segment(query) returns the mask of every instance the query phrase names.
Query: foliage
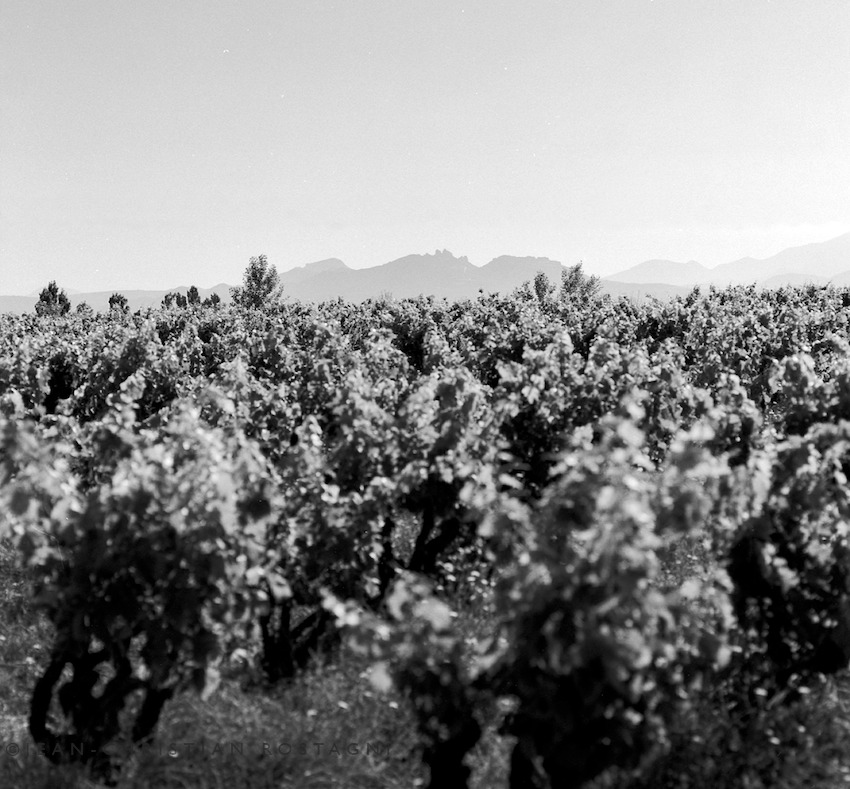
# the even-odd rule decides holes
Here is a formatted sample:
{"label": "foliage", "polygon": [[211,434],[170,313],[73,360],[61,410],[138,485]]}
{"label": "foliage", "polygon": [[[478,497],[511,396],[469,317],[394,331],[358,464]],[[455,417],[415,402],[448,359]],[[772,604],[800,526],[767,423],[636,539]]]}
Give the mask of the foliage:
{"label": "foliage", "polygon": [[184,309],[190,306],[195,307],[202,305],[206,307],[211,306],[215,306],[221,303],[221,299],[217,293],[213,293],[205,299],[201,299],[197,286],[193,285],[187,289],[186,295],[179,292],[169,292],[162,299],[161,306],[165,308],[174,307]]}
{"label": "foliage", "polygon": [[166,308],[173,306],[180,308],[186,308],[188,305],[188,300],[186,296],[178,292],[168,293],[162,298],[162,306]]}
{"label": "foliage", "polygon": [[243,275],[243,284],[241,288],[230,289],[233,302],[245,308],[262,309],[275,305],[280,301],[282,294],[282,288],[277,271],[274,265],[269,263],[266,254],[250,258],[249,264]]}
{"label": "foliage", "polygon": [[847,476],[850,471],[850,423],[816,425],[805,436],[794,436],[779,444],[772,453],[769,487],[758,510],[743,523],[730,552],[729,569],[735,584],[734,597],[739,623],[753,634],[749,647],[751,660],[767,659],[781,689],[790,681],[804,680],[816,673],[835,673],[850,664],[850,553],[847,522],[850,515]]}
{"label": "foliage", "polygon": [[573,450],[566,454],[539,508],[523,531],[526,537],[498,588],[497,607],[502,619],[502,640],[494,640],[495,662],[484,676],[495,694],[515,696],[517,705],[505,728],[518,739],[512,760],[511,786],[581,786],[612,765],[632,766],[665,742],[669,724],[702,677],[730,660],[724,635],[731,624],[722,574],[704,581],[692,579],[671,590],[660,584],[660,546],[698,529],[711,506],[705,489],[724,471],[701,446],[700,430],[680,438],[659,488],[651,480],[652,463],[645,449],[645,438],[629,417],[604,419],[599,443],[576,437]]}
{"label": "foliage", "polygon": [[[183,297],[186,308],[100,315],[0,316],[0,530],[33,576],[38,603],[53,631],[51,653],[33,690],[30,730],[46,751],[87,760],[102,777],[114,772],[118,739],[151,739],[166,701],[184,688],[212,690],[219,664],[237,652],[268,683],[299,679],[318,654],[339,653],[341,633],[372,664],[376,689],[407,696],[432,784],[465,786],[473,754],[498,723],[512,745],[513,786],[579,786],[615,775],[649,774],[681,745],[671,732],[709,703],[710,687],[727,696],[714,702],[741,719],[739,739],[770,710],[800,702],[821,674],[839,672],[850,660],[846,479],[850,465],[847,292],[833,289],[712,289],[663,303],[613,302],[575,266],[557,289],[543,277],[510,296],[487,296],[457,304],[430,299],[302,304],[281,301],[276,272],[262,257],[253,259],[233,307]],[[487,625],[472,635],[459,624],[462,605],[479,605]]]}
{"label": "foliage", "polygon": [[119,313],[125,313],[129,311],[128,300],[123,294],[115,292],[109,297],[109,310]]}
{"label": "foliage", "polygon": [[[259,453],[243,440],[214,430],[198,431],[197,416],[191,408],[178,409],[160,430],[134,430],[134,402],[144,389],[140,379],[126,381],[119,396],[111,400],[114,416],[98,434],[98,450],[118,455],[111,478],[86,493],[69,484],[67,464],[60,460],[50,469],[31,432],[5,424],[7,462],[3,501],[13,516],[3,536],[15,535],[25,561],[37,577],[36,604],[45,610],[56,631],[50,663],[34,689],[29,726],[34,739],[53,760],[92,760],[97,771],[110,775],[105,747],[119,734],[119,715],[129,696],[139,690],[143,695],[131,732],[134,742],[150,737],[164,702],[177,690],[190,684],[207,695],[216,687],[218,660],[244,641],[251,608],[267,598],[258,585],[267,576],[264,564],[264,530],[271,514],[270,472]],[[54,694],[70,724],[67,732],[56,731],[48,724],[48,711]],[[42,524],[39,532],[22,528],[29,515]],[[66,666],[71,666],[72,678],[61,681]],[[286,587],[272,584],[274,594]]]}
{"label": "foliage", "polygon": [[70,310],[70,302],[64,290],[59,289],[55,281],[51,281],[41,292],[35,306],[35,311],[38,316],[55,316],[67,314]]}
{"label": "foliage", "polygon": [[562,271],[559,296],[562,301],[571,300],[578,302],[585,302],[594,301],[599,295],[602,285],[600,279],[595,276],[587,276],[582,270],[582,264],[580,263]]}

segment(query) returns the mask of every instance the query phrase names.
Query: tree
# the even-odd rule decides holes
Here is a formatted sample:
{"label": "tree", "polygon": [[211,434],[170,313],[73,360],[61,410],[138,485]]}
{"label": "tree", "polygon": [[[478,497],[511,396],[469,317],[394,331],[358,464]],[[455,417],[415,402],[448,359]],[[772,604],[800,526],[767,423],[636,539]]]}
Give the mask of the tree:
{"label": "tree", "polygon": [[221,302],[220,296],[217,293],[213,293],[203,301],[203,306],[209,306],[214,307],[218,306]]}
{"label": "tree", "polygon": [[535,277],[533,285],[536,296],[541,303],[545,302],[550,295],[554,291],[554,287],[550,282],[548,278],[544,272],[538,272]]}
{"label": "tree", "polygon": [[231,293],[234,303],[243,307],[260,309],[274,305],[280,300],[283,290],[276,267],[268,262],[267,255],[262,255],[251,258],[243,276],[243,287],[231,288]]}
{"label": "tree", "polygon": [[599,295],[602,285],[598,276],[587,276],[582,270],[582,262],[562,271],[559,297],[563,300],[575,297],[583,301],[590,301]]}
{"label": "tree", "polygon": [[76,306],[75,311],[78,314],[90,316],[93,315],[93,309],[87,302],[83,301]]}
{"label": "tree", "polygon": [[67,314],[70,310],[70,302],[64,291],[58,288],[55,281],[51,281],[46,288],[41,291],[39,298],[35,305],[35,310],[38,316],[54,316]]}
{"label": "tree", "polygon": [[115,292],[109,297],[109,306],[110,312],[115,311],[122,313],[127,313],[129,310],[128,300],[123,294]]}
{"label": "tree", "polygon": [[188,303],[187,296],[177,292],[168,293],[163,297],[162,306],[167,308],[170,307],[175,306],[179,308],[186,308]]}
{"label": "tree", "polygon": [[189,305],[199,305],[201,301],[198,289],[195,285],[189,287],[186,295],[187,301]]}

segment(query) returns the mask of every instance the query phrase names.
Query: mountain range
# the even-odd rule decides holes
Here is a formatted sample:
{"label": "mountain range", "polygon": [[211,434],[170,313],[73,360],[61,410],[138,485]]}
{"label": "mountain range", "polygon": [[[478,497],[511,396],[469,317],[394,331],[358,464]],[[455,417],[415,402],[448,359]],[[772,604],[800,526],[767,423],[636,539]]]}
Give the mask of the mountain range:
{"label": "mountain range", "polygon": [[783,285],[824,284],[830,282],[837,287],[850,285],[850,232],[828,241],[789,248],[765,259],[747,257],[709,269],[694,261],[684,263],[665,260],[649,260],[605,278],[612,281],[634,284],[666,283],[690,289],[697,285],[725,287],[729,285],[745,285],[754,284],[764,287],[779,287]]}
{"label": "mountain range", "polygon": [[[447,250],[438,250],[432,254],[414,254],[371,268],[351,269],[341,260],[332,258],[279,272],[286,296],[304,301],[321,301],[339,298],[357,302],[383,295],[399,298],[427,295],[454,300],[473,298],[480,293],[509,292],[542,271],[557,285],[564,264],[544,257],[501,256],[482,266],[473,266],[466,257],[456,257]],[[601,280],[602,290],[613,296],[669,298],[686,293],[696,286],[757,285],[764,288],[806,284],[850,286],[850,237],[849,233],[828,241],[790,248],[766,259],[744,258],[712,268],[690,261],[649,260]],[[187,285],[166,291],[148,290],[122,291],[133,310],[158,306],[167,292],[187,292]],[[112,291],[76,292],[67,290],[72,307],[85,300],[95,311],[106,311]],[[27,296],[0,296],[0,312],[27,312],[33,310],[37,295]],[[224,302],[230,301],[230,286],[222,283],[211,288],[197,288],[202,299],[216,292]]]}

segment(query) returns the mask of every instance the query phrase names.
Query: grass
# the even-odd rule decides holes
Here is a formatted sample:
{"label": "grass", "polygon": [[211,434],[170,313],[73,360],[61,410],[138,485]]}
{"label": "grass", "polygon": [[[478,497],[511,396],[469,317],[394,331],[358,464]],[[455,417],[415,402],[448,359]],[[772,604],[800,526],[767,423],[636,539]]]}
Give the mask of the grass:
{"label": "grass", "polygon": [[[363,695],[358,677],[341,667],[327,667],[314,671],[299,684],[270,694],[246,692],[236,683],[228,681],[208,703],[190,694],[179,695],[164,711],[155,745],[125,751],[118,786],[126,789],[148,787],[299,787],[357,787],[363,789],[415,786],[419,768],[406,710],[398,703]],[[57,776],[63,774],[61,786],[82,787],[92,786],[79,769],[60,770],[48,764],[37,752],[31,751],[14,757],[0,756],[0,784],[9,787],[40,789],[56,785]]]}
{"label": "grass", "polygon": [[710,789],[741,787],[748,789],[798,789],[815,786],[830,789],[850,786],[850,755],[847,751],[850,740],[850,677],[845,673],[824,680],[812,689],[808,697],[793,704],[747,710],[746,717],[734,710],[715,688],[708,688],[696,698],[692,707],[672,728],[670,748],[630,779],[613,772],[595,783],[594,789],[613,789],[618,786],[633,789]]}
{"label": "grass", "polygon": [[[165,707],[153,746],[124,750],[117,789],[234,789],[279,789],[406,789],[427,784],[427,770],[421,764],[414,721],[405,699],[393,692],[381,693],[369,683],[366,663],[345,653],[310,669],[293,682],[270,690],[234,674],[206,701],[191,693],[179,695]],[[850,786],[850,679],[846,673],[823,681],[797,704],[749,711],[746,722],[716,688],[706,688],[673,728],[669,744],[636,773],[612,770],[595,780],[592,789],[709,789],[777,787],[781,789],[815,786],[831,789]],[[0,785],[9,789],[93,789],[97,787],[78,766],[53,766],[34,748],[26,728],[30,693],[46,660],[52,630],[30,606],[28,580],[8,548],[0,544]],[[468,760],[472,768],[471,789],[507,787],[511,740],[497,735],[498,720],[493,719]],[[487,633],[492,615],[483,597],[465,591],[468,604],[459,608],[457,626],[472,640]],[[674,575],[695,573],[703,558],[695,544],[670,556],[668,571]]]}
{"label": "grass", "polygon": [[[426,784],[427,772],[421,763],[413,718],[405,699],[394,693],[379,693],[369,681],[366,662],[343,653],[332,662],[315,666],[292,682],[270,690],[237,676],[227,678],[207,702],[191,692],[179,695],[165,706],[153,745],[143,749],[117,745],[124,766],[118,779],[118,789],[153,787],[181,789],[267,789],[285,787],[304,789],[408,789]],[[30,694],[47,657],[52,628],[31,608],[27,575],[16,563],[14,552],[0,544],[0,586],[3,594],[0,620],[0,785],[9,789],[91,789],[96,786],[79,766],[56,766],[47,761],[32,742],[26,727]],[[506,784],[508,745],[494,734],[495,720],[486,736],[469,758],[474,768],[472,789],[483,789]],[[462,616],[470,632],[481,628],[481,607],[472,606]]]}

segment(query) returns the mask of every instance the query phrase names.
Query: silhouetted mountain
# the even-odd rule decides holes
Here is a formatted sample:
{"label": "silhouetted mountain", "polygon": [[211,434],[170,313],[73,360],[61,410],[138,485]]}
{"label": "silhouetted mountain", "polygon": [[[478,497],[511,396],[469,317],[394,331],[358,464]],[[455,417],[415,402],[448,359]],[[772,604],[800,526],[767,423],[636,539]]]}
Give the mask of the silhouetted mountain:
{"label": "silhouetted mountain", "polygon": [[715,284],[725,285],[727,281],[733,284],[746,284],[785,275],[801,274],[807,277],[819,277],[827,279],[846,271],[850,268],[850,233],[824,242],[790,248],[762,261],[746,258],[719,266],[713,270]]}
{"label": "silhouetted mountain", "polygon": [[642,300],[648,298],[654,298],[668,300],[680,295],[687,295],[693,288],[659,283],[641,283],[619,282],[606,278],[601,280],[601,292],[609,295],[616,299],[622,296],[635,300]]}
{"label": "silhouetted mountain", "polygon": [[719,287],[754,284],[771,287],[812,283],[823,283],[850,270],[850,232],[828,241],[789,248],[765,259],[747,257],[709,269],[695,262],[679,263],[668,261],[648,261],[607,278],[623,282],[642,283],[651,281],[664,282],[689,287],[696,285],[715,285]]}
{"label": "silhouetted mountain", "polygon": [[[438,250],[432,254],[413,254],[372,268],[350,269],[342,260],[331,258],[279,273],[285,296],[304,301],[320,302],[340,298],[354,302],[387,295],[397,299],[427,295],[454,300],[476,297],[479,293],[508,293],[543,272],[557,288],[564,265],[545,257],[500,256],[481,267],[473,266],[466,257],[456,257],[447,250]],[[680,263],[664,260],[650,260],[601,280],[602,292],[615,296],[669,298],[688,293],[695,285],[759,284],[766,287],[831,283],[837,286],[850,286],[850,233],[828,241],[791,248],[763,260],[745,258],[710,269],[694,261]],[[132,310],[159,306],[167,292],[187,292],[183,286],[169,291],[123,291]],[[67,292],[73,308],[83,300],[99,313],[107,310],[112,290],[90,293]],[[36,298],[31,296],[0,296],[0,312],[28,312],[33,310]],[[215,291],[225,304],[230,301],[230,286],[223,283],[209,289],[198,289],[202,300]]]}
{"label": "silhouetted mountain", "polygon": [[336,258],[331,258],[295,268],[280,273],[280,280],[285,286],[303,282],[315,276],[331,272],[351,271],[344,262]]}
{"label": "silhouetted mountain", "polygon": [[452,299],[472,298],[483,284],[479,269],[473,266],[466,257],[456,258],[446,250],[439,250],[430,255],[410,255],[379,266],[355,270],[344,266],[337,266],[308,278],[292,282],[284,290],[285,294],[297,300],[320,302],[340,298],[354,302],[359,302],[384,295],[400,298],[416,297],[420,295],[430,295]]}
{"label": "silhouetted mountain", "polygon": [[527,257],[499,256],[476,270],[484,281],[480,286],[486,293],[495,292],[506,293],[511,291],[526,281],[533,280],[538,272],[543,272],[556,287],[560,282],[561,272],[564,268],[561,263],[544,257]]}
{"label": "silhouetted mountain", "polygon": [[5,313],[21,313],[34,311],[34,306],[38,297],[28,296],[0,296],[0,314]]}
{"label": "silhouetted mountain", "polygon": [[850,270],[840,273],[830,278],[831,284],[836,287],[846,287],[850,286]]}
{"label": "silhouetted mountain", "polygon": [[712,273],[712,270],[694,261],[684,263],[666,260],[648,260],[624,271],[608,276],[605,280],[627,283],[646,284],[661,283],[688,288],[700,282],[708,281]]}
{"label": "silhouetted mountain", "polygon": [[[543,257],[501,256],[480,267],[473,266],[466,257],[456,257],[446,250],[439,250],[430,255],[410,255],[380,266],[356,270],[339,265],[312,277],[299,276],[291,279],[285,288],[285,294],[295,299],[320,302],[340,298],[356,302],[385,295],[398,299],[427,295],[454,300],[476,297],[480,292],[508,294],[525,282],[532,281],[539,272],[546,274],[552,284],[558,286],[565,267],[559,262]],[[651,296],[666,298],[687,292],[687,288],[655,283],[636,284],[601,280],[602,291],[616,297],[624,295],[636,298]],[[295,271],[302,272],[313,267],[308,266]]]}

